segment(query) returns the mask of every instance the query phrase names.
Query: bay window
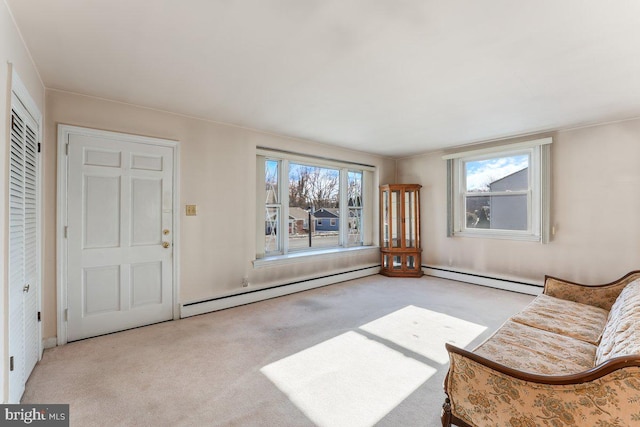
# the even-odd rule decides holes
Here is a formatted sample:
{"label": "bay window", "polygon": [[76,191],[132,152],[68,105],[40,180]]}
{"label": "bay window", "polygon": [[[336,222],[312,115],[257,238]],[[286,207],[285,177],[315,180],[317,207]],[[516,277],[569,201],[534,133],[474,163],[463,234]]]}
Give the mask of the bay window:
{"label": "bay window", "polygon": [[257,219],[258,235],[256,240],[257,248],[257,258],[261,258],[322,249],[336,249],[371,245],[371,228],[373,202],[369,196],[373,167],[365,165],[259,148],[257,158]]}

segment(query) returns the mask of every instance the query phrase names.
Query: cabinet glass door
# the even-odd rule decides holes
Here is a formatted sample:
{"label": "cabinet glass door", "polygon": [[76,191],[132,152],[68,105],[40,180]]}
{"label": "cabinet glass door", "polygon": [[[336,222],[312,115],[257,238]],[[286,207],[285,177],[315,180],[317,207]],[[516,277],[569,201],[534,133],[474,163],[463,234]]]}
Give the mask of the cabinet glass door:
{"label": "cabinet glass door", "polygon": [[404,214],[405,238],[405,248],[416,248],[416,236],[415,221],[416,193],[415,191],[407,190],[404,195],[405,199]]}
{"label": "cabinet glass door", "polygon": [[382,219],[383,225],[382,248],[389,248],[390,242],[390,227],[389,194],[387,190],[382,193],[383,218]]}
{"label": "cabinet glass door", "polygon": [[402,230],[401,203],[401,198],[400,191],[395,190],[391,192],[391,218],[392,224],[391,228],[392,236],[392,247],[397,248],[401,247],[401,235]]}

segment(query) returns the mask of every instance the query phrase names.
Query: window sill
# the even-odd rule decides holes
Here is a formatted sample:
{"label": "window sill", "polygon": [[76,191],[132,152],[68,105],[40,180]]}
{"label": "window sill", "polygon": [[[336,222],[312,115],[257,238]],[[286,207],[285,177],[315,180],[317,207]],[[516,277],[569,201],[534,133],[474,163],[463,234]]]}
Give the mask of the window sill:
{"label": "window sill", "polygon": [[379,246],[356,246],[358,247],[341,248],[319,249],[310,251],[296,252],[285,255],[271,256],[254,260],[253,263],[254,268],[270,267],[305,262],[316,259],[324,259],[344,256],[345,254],[349,253],[365,251],[372,251],[379,252]]}
{"label": "window sill", "polygon": [[454,232],[453,236],[456,237],[484,238],[489,239],[496,239],[509,240],[522,241],[541,242],[540,236],[528,234],[503,233],[495,232]]}

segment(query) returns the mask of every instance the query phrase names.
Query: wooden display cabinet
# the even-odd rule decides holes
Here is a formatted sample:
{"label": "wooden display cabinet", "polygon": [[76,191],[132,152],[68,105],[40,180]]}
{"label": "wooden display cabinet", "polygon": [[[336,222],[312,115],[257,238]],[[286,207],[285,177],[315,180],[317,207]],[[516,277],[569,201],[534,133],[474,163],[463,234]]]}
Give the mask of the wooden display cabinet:
{"label": "wooden display cabinet", "polygon": [[390,184],[380,186],[380,222],[381,274],[394,277],[419,277],[423,275],[421,267],[420,222],[420,204],[419,195],[421,184]]}

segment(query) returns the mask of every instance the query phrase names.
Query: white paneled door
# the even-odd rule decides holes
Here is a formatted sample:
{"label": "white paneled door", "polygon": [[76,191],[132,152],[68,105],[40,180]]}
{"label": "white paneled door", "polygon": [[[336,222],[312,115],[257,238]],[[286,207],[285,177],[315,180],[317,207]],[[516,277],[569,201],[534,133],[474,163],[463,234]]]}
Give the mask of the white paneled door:
{"label": "white paneled door", "polygon": [[9,301],[9,403],[18,403],[24,391],[25,384],[39,358],[38,303],[38,284],[37,228],[38,155],[38,126],[15,96],[12,101],[11,116],[10,147],[9,191]]}
{"label": "white paneled door", "polygon": [[68,133],[67,218],[67,340],[71,341],[173,319],[173,253],[174,231],[173,205],[174,195],[174,148],[169,146],[130,141],[129,136],[96,131],[92,132]]}

